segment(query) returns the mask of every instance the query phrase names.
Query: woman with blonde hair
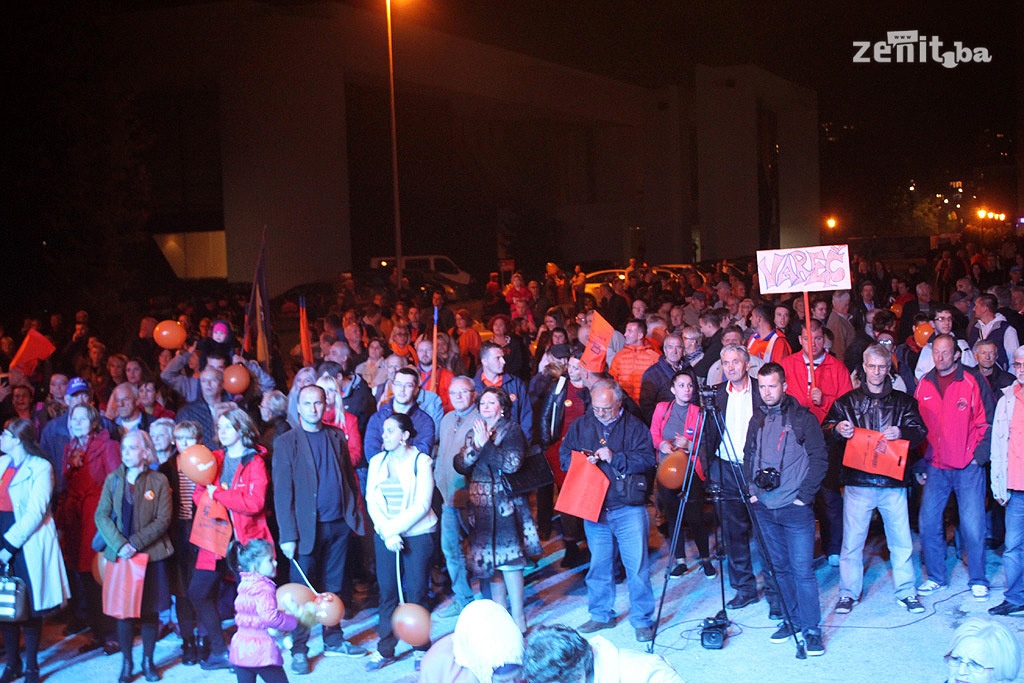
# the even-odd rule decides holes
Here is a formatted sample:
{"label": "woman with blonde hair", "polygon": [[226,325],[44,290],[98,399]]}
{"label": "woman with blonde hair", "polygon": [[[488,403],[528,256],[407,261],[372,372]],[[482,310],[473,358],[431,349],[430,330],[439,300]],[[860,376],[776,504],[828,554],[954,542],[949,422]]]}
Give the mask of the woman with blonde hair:
{"label": "woman with blonde hair", "polygon": [[[147,681],[157,681],[161,678],[153,659],[159,626],[159,613],[171,607],[169,564],[165,561],[174,553],[168,533],[172,517],[172,497],[169,483],[164,475],[149,468],[156,460],[156,451],[149,435],[141,430],[125,434],[121,444],[121,465],[105,479],[101,498],[95,514],[95,521],[105,544],[104,555],[108,562],[127,561],[140,552],[147,556],[140,615],[143,648],[142,673]],[[119,683],[127,683],[133,679],[133,619],[118,618],[117,633],[123,658]],[[116,587],[107,585],[105,590],[114,591]]]}
{"label": "woman with blonde hair", "polygon": [[339,428],[343,431],[347,439],[350,461],[354,467],[359,467],[363,457],[362,438],[359,431],[357,417],[345,410],[342,391],[336,376],[328,372],[323,372],[316,381],[316,385],[321,387],[325,393],[325,411],[322,420],[323,424]]}
{"label": "woman with blonde hair", "polygon": [[975,617],[965,621],[956,629],[948,652],[944,658],[949,668],[947,683],[959,683],[963,681],[982,683],[1002,683],[1016,680],[1021,662],[1021,650],[1015,634],[1002,624]]}

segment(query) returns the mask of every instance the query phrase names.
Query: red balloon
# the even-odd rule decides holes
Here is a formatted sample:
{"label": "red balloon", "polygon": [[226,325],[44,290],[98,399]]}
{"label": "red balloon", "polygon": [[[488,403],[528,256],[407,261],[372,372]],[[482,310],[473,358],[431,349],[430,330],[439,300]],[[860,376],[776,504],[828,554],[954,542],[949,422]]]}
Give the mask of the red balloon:
{"label": "red balloon", "polygon": [[103,585],[103,577],[107,561],[102,552],[97,552],[94,556],[91,569],[93,578],[95,579],[98,584]]}
{"label": "red balloon", "polygon": [[914,338],[918,345],[923,347],[927,344],[932,335],[935,331],[933,326],[928,322],[924,322],[914,328]]}
{"label": "red balloon", "polygon": [[278,608],[283,611],[287,610],[281,601],[285,595],[290,595],[295,602],[300,607],[316,600],[316,594],[305,585],[297,583],[288,583],[279,587],[276,592]]}
{"label": "red balloon", "polygon": [[398,606],[392,617],[392,627],[395,634],[402,640],[415,647],[425,645],[430,642],[430,630],[431,626],[430,613],[422,606],[412,603],[405,603]]}
{"label": "red balloon", "polygon": [[681,451],[672,451],[662,462],[659,466],[657,472],[657,476],[659,483],[667,489],[680,489],[685,481],[685,477],[688,461],[686,454]]}
{"label": "red balloon", "polygon": [[187,448],[179,457],[179,467],[186,476],[198,485],[206,486],[215,482],[218,472],[216,459],[208,448],[201,444],[196,444]]}
{"label": "red balloon", "polygon": [[244,366],[236,364],[228,367],[224,370],[224,387],[229,393],[239,395],[244,393],[249,386],[250,382],[250,376],[249,372]]}
{"label": "red balloon", "polygon": [[187,337],[187,333],[184,327],[180,323],[175,320],[166,320],[157,324],[153,334],[155,342],[162,348],[174,350],[179,349],[184,343]]}
{"label": "red balloon", "polygon": [[895,314],[898,319],[902,317],[903,307],[904,307],[903,303],[895,302],[890,306],[890,310]]}
{"label": "red balloon", "polygon": [[336,626],[342,619],[344,612],[344,605],[341,599],[335,594],[327,592],[318,594],[315,600],[317,620],[324,626]]}

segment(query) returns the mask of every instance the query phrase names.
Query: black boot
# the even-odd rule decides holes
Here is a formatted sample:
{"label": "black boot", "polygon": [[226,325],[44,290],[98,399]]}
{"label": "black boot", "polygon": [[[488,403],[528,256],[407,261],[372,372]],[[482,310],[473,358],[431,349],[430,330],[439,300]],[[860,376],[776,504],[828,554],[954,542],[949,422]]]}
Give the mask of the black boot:
{"label": "black boot", "polygon": [[142,672],[146,681],[152,683],[161,680],[161,676],[154,664],[152,656],[144,656],[142,662]]}
{"label": "black boot", "polygon": [[121,673],[118,680],[119,683],[130,683],[133,676],[133,660],[129,657],[124,657]]}
{"label": "black boot", "polygon": [[210,655],[210,647],[208,637],[204,636],[198,636],[196,640],[197,658],[199,662],[205,661]]}
{"label": "black boot", "polygon": [[198,649],[196,643],[196,639],[193,637],[184,637],[182,645],[182,664],[187,665],[194,665],[199,662]]}

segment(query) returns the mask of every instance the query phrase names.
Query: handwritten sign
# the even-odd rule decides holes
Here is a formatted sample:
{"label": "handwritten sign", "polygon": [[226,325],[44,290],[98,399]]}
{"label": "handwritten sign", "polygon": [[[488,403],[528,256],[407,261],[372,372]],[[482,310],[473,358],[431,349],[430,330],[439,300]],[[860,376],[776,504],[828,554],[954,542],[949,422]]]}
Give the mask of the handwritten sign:
{"label": "handwritten sign", "polygon": [[825,245],[797,248],[757,251],[757,267],[761,294],[778,294],[792,292],[845,290],[851,288],[851,275],[848,245]]}

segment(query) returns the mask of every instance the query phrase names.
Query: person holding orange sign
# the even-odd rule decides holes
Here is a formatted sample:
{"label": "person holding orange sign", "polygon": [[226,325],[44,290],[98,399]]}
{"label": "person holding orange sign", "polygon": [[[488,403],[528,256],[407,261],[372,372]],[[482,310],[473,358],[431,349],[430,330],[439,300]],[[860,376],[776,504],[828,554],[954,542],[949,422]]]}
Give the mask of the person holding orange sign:
{"label": "person holding orange sign", "polygon": [[[864,573],[863,553],[871,518],[876,508],[882,517],[898,603],[912,613],[924,612],[924,608],[917,595],[912,557],[913,548],[907,499],[912,470],[908,461],[900,479],[843,465],[839,482],[844,486],[842,546],[839,565],[840,571],[839,597],[835,610],[839,614],[849,613],[861,596]],[[893,389],[889,374],[891,355],[882,345],[872,344],[863,353],[864,383],[835,400],[822,426],[830,451],[830,460],[838,464],[856,428],[880,432],[885,440],[904,439],[913,450],[926,438],[927,430],[913,396]]]}

